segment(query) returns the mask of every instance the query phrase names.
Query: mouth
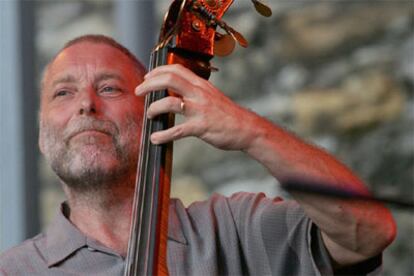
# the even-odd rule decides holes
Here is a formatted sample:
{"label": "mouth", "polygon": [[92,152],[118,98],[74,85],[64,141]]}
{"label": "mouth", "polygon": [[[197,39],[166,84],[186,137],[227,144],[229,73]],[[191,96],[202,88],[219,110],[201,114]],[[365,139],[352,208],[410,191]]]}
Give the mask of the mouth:
{"label": "mouth", "polygon": [[103,130],[91,129],[85,129],[87,130],[83,130],[75,132],[68,137],[68,141],[72,140],[72,138],[78,137],[103,136],[101,135],[110,136],[111,138],[111,133],[108,132]]}

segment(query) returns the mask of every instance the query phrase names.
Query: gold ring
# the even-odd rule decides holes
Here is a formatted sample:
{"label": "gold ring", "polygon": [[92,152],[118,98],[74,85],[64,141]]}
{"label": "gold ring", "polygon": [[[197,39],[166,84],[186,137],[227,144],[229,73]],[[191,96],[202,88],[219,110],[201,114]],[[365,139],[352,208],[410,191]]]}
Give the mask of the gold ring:
{"label": "gold ring", "polygon": [[184,114],[185,106],[185,102],[182,100],[180,104],[180,113],[183,114]]}

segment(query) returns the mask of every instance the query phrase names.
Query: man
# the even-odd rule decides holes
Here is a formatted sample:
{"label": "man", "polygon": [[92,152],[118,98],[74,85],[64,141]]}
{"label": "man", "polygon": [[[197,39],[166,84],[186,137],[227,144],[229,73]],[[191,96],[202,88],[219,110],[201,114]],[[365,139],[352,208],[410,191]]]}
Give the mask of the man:
{"label": "man", "polygon": [[[235,104],[207,81],[198,77],[180,65],[160,66],[144,76],[144,69],[128,51],[110,38],[89,34],[69,42],[47,66],[42,81],[39,145],[48,162],[61,180],[67,199],[55,220],[45,232],[2,254],[0,260],[0,273],[7,275],[71,275],[76,274],[121,275],[127,250],[134,185],[143,105],[143,96],[153,90],[172,89],[179,97],[167,97],[152,104],[147,112],[150,119],[167,112],[179,113],[184,116],[184,122],[167,130],[155,133],[151,137],[152,143],[159,144],[189,136],[195,136],[218,148],[226,150],[241,150],[265,166],[274,177],[281,181],[295,177],[310,179],[314,182],[329,183],[336,187],[346,187],[363,193],[367,192],[360,180],[343,165],[327,153],[304,142],[255,114]],[[194,204],[186,210],[178,200],[171,200],[168,241],[168,267],[171,275],[238,275],[242,274],[305,275],[333,275],[333,271],[364,274],[377,272],[381,262],[381,253],[395,237],[395,224],[389,211],[380,204],[346,201],[293,192],[294,202],[267,199],[262,195],[240,193],[228,198],[214,196],[208,201]]]}

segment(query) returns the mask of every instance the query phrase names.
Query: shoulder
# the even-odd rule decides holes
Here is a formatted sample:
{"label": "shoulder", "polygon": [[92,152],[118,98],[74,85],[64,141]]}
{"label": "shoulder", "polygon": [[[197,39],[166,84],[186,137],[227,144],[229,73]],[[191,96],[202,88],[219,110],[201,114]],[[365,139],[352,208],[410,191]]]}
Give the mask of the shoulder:
{"label": "shoulder", "polygon": [[264,193],[256,193],[238,192],[228,197],[218,194],[214,194],[206,201],[195,202],[186,207],[182,204],[180,200],[173,199],[171,203],[171,207],[170,211],[178,216],[182,222],[186,218],[191,218],[191,222],[198,222],[203,223],[210,220],[222,220],[231,221],[238,225],[243,225],[253,223],[262,223],[268,220],[288,223],[290,224],[296,221],[306,219],[303,209],[297,202],[290,200],[283,200],[279,197],[271,198],[266,197]]}
{"label": "shoulder", "polygon": [[7,262],[14,259],[19,258],[31,255],[33,250],[35,249],[35,242],[41,240],[43,235],[41,234],[40,234],[32,238],[26,240],[20,244],[11,248],[8,249],[0,254],[0,264],[2,265]]}
{"label": "shoulder", "polygon": [[229,197],[225,197],[220,195],[214,195],[210,200],[216,205],[225,206],[229,209],[236,221],[241,221],[243,224],[250,220],[259,220],[263,222],[266,218],[273,220],[283,220],[289,217],[289,220],[296,219],[300,220],[306,217],[302,207],[295,201],[291,200],[284,200],[280,197],[268,197],[263,193],[256,193],[238,192]]}
{"label": "shoulder", "polygon": [[221,212],[225,210],[231,211],[233,213],[260,212],[266,211],[285,213],[293,215],[296,214],[302,215],[303,213],[302,207],[295,201],[291,200],[284,200],[280,197],[276,197],[272,198],[268,197],[263,193],[238,192],[228,197],[215,193],[210,196],[207,200],[195,202],[187,207],[184,206],[179,199],[172,199],[170,207],[176,212],[199,213],[212,213]]}
{"label": "shoulder", "polygon": [[213,216],[219,215],[223,215],[233,211],[235,209],[242,208],[249,205],[253,204],[259,198],[264,198],[264,194],[256,194],[250,193],[240,192],[228,197],[224,196],[220,194],[215,193],[210,196],[207,200],[194,202],[187,207],[185,207],[179,199],[172,199],[170,208],[179,215],[197,216],[204,215]]}
{"label": "shoulder", "polygon": [[39,244],[43,243],[44,235],[40,234],[27,240],[20,244],[5,251],[0,254],[0,275],[7,275],[26,274],[34,271],[35,267],[44,266],[45,264],[44,259],[39,250]]}
{"label": "shoulder", "polygon": [[[185,209],[191,210],[204,209],[209,207],[212,208],[217,208],[234,207],[241,207],[251,205],[258,205],[256,204],[265,205],[270,205],[284,202],[280,197],[270,198],[263,193],[238,192],[229,196],[225,196],[217,193],[213,193],[207,200],[194,202]],[[183,207],[179,199],[172,199],[172,205],[176,208],[181,208]]]}
{"label": "shoulder", "polygon": [[212,194],[207,200],[194,202],[187,207],[178,199],[172,199],[170,205],[170,226],[175,225],[180,225],[184,229],[197,229],[202,232],[207,231],[213,231],[214,233],[216,227],[220,227],[228,229],[233,227],[234,223],[233,210],[238,208],[231,205],[236,205],[233,201],[244,202],[251,200],[250,198],[256,196],[253,194],[242,193],[229,197],[218,194]]}

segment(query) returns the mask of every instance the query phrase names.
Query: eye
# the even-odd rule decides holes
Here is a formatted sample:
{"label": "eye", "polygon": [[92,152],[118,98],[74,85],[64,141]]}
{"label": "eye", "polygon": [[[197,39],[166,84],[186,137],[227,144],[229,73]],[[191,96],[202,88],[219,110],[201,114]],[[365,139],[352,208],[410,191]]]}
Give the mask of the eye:
{"label": "eye", "polygon": [[101,94],[112,95],[110,96],[115,95],[116,95],[122,92],[123,91],[119,88],[115,86],[107,86],[103,87],[100,91]]}
{"label": "eye", "polygon": [[108,93],[113,92],[116,90],[114,87],[108,86],[106,88],[105,86],[102,90],[102,92]]}
{"label": "eye", "polygon": [[71,93],[67,90],[59,90],[54,94],[53,98],[62,97],[70,94]]}

